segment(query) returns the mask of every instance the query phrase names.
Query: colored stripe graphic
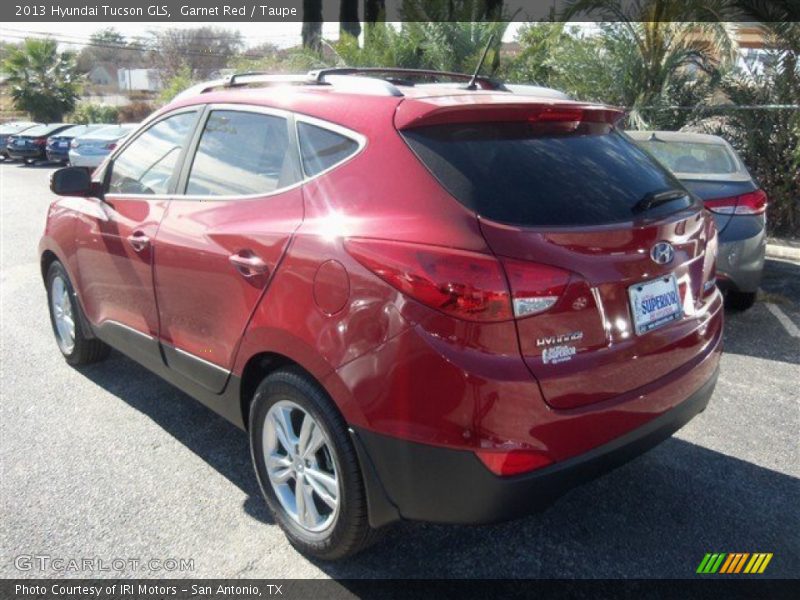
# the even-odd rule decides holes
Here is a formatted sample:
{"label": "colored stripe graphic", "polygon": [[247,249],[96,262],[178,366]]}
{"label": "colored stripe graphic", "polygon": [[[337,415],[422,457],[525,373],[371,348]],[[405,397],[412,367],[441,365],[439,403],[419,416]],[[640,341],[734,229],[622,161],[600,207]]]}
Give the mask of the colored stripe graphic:
{"label": "colored stripe graphic", "polygon": [[748,553],[743,553],[745,554],[740,554],[740,559],[738,560],[734,571],[732,568],[731,572],[738,573],[741,571],[747,560],[747,558],[751,555]]}
{"label": "colored stripe graphic", "polygon": [[773,553],[706,553],[697,568],[696,573],[701,574],[737,574],[741,573],[750,574],[759,574],[764,572],[767,566],[773,557]]}
{"label": "colored stripe graphic", "polygon": [[721,573],[728,573],[735,556],[734,554],[728,554],[728,556],[719,572]]}
{"label": "colored stripe graphic", "polygon": [[716,573],[727,555],[726,553],[707,553],[697,569],[697,573],[710,574]]}

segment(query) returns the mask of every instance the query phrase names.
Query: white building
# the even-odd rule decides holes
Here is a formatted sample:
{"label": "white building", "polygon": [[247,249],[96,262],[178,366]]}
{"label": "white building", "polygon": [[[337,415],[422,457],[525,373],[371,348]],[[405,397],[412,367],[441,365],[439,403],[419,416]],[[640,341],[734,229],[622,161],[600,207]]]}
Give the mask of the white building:
{"label": "white building", "polygon": [[117,70],[118,85],[120,92],[141,91],[148,91],[152,92],[159,91],[162,86],[158,71],[155,69],[131,68],[121,68]]}

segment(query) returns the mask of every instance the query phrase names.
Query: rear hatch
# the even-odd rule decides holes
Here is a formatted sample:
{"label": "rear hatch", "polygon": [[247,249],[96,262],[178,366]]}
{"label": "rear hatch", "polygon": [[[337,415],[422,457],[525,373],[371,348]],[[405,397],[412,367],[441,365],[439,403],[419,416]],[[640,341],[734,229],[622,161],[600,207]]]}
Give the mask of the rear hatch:
{"label": "rear hatch", "polygon": [[487,243],[504,265],[513,297],[520,352],[539,383],[547,403],[556,408],[574,408],[632,392],[685,364],[700,353],[711,335],[696,316],[713,290],[713,269],[716,240],[715,227],[700,203],[668,171],[619,132],[612,123],[621,115],[600,106],[528,103],[510,106],[458,107],[424,113],[418,108],[399,109],[396,123],[412,150],[452,195],[477,213]]}

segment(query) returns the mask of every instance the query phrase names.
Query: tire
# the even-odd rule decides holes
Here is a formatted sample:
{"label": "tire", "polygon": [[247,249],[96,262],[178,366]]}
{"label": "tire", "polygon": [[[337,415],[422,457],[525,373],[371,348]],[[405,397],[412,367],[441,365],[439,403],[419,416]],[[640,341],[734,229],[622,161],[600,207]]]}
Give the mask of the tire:
{"label": "tire", "polygon": [[[46,285],[51,323],[58,347],[67,362],[73,366],[85,365],[100,361],[106,358],[110,352],[110,347],[98,339],[88,338],[84,335],[81,325],[83,318],[80,307],[76,299],[74,289],[62,264],[58,261],[54,261],[47,270]],[[71,332],[64,324],[57,313],[64,314],[65,311],[72,324]]]}
{"label": "tire", "polygon": [[[321,387],[299,368],[287,368],[267,376],[257,388],[250,408],[249,427],[251,454],[257,478],[269,509],[275,521],[283,530],[292,545],[306,555],[325,560],[335,560],[352,556],[372,544],[380,535],[380,531],[369,527],[366,497],[358,459],[343,418]],[[324,443],[312,456],[313,464],[302,458],[303,424],[309,416],[324,438]],[[304,504],[313,507],[300,518],[298,509],[291,513],[293,499],[299,480]],[[318,490],[329,491],[331,476],[337,483],[337,507],[333,508],[324,501]],[[285,475],[285,482],[275,483],[267,469],[265,448],[270,452],[272,472]],[[294,453],[287,452],[280,440],[282,434],[290,446],[295,445]],[[312,433],[305,438],[313,441],[305,446],[313,450],[315,437]],[[328,485],[319,484],[320,473],[326,474]],[[280,421],[291,430],[286,438],[286,429],[276,426]],[[275,415],[284,415],[285,421],[275,420]],[[334,494],[327,494],[329,502]],[[308,496],[302,490],[311,490]]]}
{"label": "tire", "polygon": [[753,292],[740,292],[731,290],[726,294],[725,303],[728,308],[738,311],[745,311],[753,306],[757,297],[757,293]]}

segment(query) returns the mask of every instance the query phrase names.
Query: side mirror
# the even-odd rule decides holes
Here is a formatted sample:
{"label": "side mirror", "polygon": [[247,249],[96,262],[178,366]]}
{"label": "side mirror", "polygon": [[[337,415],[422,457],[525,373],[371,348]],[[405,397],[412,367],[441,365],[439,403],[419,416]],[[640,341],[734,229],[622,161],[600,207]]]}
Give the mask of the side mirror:
{"label": "side mirror", "polygon": [[52,173],[50,181],[50,188],[53,193],[63,196],[81,196],[85,197],[95,195],[97,191],[97,187],[92,180],[88,170],[81,167],[67,167],[56,170]]}

